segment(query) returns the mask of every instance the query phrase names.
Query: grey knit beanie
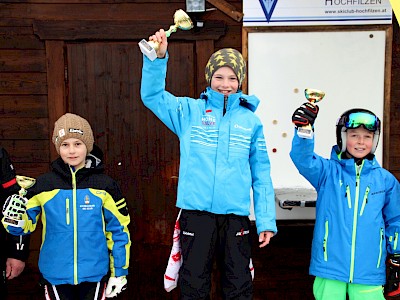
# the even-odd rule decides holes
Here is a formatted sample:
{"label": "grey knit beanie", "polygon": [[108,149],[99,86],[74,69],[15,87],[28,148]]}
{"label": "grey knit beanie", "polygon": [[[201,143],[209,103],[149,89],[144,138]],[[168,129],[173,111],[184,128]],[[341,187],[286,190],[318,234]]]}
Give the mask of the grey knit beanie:
{"label": "grey knit beanie", "polygon": [[243,57],[240,52],[235,49],[231,48],[225,48],[220,50],[219,50],[212,54],[206,66],[205,70],[205,74],[206,80],[209,85],[211,84],[211,79],[214,73],[220,68],[225,66],[229,67],[233,70],[237,77],[239,82],[240,87],[246,75],[246,65]]}

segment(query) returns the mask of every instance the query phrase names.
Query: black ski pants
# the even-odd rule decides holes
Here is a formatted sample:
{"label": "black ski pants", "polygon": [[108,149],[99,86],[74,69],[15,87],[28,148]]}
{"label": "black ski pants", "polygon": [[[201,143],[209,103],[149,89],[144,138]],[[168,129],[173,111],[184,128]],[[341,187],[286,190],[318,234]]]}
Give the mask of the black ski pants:
{"label": "black ski pants", "polygon": [[180,218],[180,239],[182,251],[183,263],[180,269],[178,280],[181,292],[181,299],[209,299],[209,295],[211,287],[211,276],[213,263],[215,257],[217,260],[217,264],[221,273],[221,282],[223,297],[225,299],[232,299],[243,300],[252,299],[253,291],[251,272],[249,266],[251,254],[250,219],[246,216],[240,216],[232,214],[222,215],[213,214],[208,212],[191,210],[182,210]]}

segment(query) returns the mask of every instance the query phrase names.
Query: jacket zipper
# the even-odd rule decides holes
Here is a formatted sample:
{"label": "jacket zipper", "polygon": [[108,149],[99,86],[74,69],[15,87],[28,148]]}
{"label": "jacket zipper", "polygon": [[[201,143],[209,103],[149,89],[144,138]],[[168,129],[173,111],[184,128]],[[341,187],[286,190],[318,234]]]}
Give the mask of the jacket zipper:
{"label": "jacket zipper", "polygon": [[223,112],[223,116],[226,114],[228,101],[228,96],[226,95],[224,95],[224,101]]}
{"label": "jacket zipper", "polygon": [[356,237],[357,229],[357,220],[358,220],[357,216],[358,208],[359,196],[360,176],[361,171],[363,164],[360,166],[355,165],[356,171],[356,192],[354,204],[353,223],[352,237],[351,246],[351,253],[350,268],[349,283],[352,283],[354,275],[355,250]]}
{"label": "jacket zipper", "polygon": [[74,233],[73,237],[74,241],[74,284],[77,285],[78,283],[78,279],[77,260],[77,254],[78,256],[77,249],[77,206],[76,208],[77,203],[77,199],[76,191],[77,193],[76,186],[76,172],[71,171],[72,175],[73,201],[73,227]]}

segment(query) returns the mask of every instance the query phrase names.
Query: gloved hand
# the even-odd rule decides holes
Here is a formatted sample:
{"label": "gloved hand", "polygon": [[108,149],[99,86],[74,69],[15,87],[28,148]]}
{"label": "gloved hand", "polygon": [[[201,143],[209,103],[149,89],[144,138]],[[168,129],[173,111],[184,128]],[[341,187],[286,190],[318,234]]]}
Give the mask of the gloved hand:
{"label": "gloved hand", "polygon": [[127,281],[126,276],[121,276],[119,277],[110,277],[107,284],[106,291],[106,296],[107,298],[111,298],[116,296],[122,291],[126,289],[127,285]]}
{"label": "gloved hand", "polygon": [[314,126],[313,125],[315,120],[317,116],[319,111],[319,107],[316,105],[311,104],[310,102],[305,102],[307,103],[303,103],[300,107],[295,110],[292,116],[292,121],[296,126],[297,127],[302,127],[308,125]]}
{"label": "gloved hand", "polygon": [[388,270],[386,283],[384,287],[384,291],[386,296],[392,297],[400,295],[400,254],[391,254],[393,255],[388,255],[387,264]]}
{"label": "gloved hand", "polygon": [[5,223],[12,226],[19,227],[23,227],[25,223],[25,222],[22,217],[25,213],[26,211],[26,207],[28,200],[20,195],[15,194],[10,196],[6,199],[6,200],[3,206],[3,211],[2,211],[4,216],[3,223]]}

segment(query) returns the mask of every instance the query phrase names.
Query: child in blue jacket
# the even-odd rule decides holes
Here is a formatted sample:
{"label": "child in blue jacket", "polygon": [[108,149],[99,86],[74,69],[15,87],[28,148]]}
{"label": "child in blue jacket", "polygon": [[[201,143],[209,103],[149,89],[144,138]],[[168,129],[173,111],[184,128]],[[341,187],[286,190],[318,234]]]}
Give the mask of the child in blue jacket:
{"label": "child in blue jacket", "polygon": [[27,203],[15,196],[5,205],[4,215],[16,219],[16,225],[3,224],[8,232],[15,235],[26,235],[32,233],[37,227],[40,217],[42,222],[42,242],[40,250],[38,266],[41,273],[46,299],[76,300],[81,299],[104,299],[104,297],[114,297],[126,287],[131,244],[128,226],[130,219],[126,202],[117,183],[104,173],[101,150],[94,143],[93,133],[90,124],[83,118],[75,114],[67,113],[59,118],[54,125],[53,142],[57,151],[60,156],[52,164],[51,172],[38,177],[34,186],[28,190]]}
{"label": "child in blue jacket", "polygon": [[[301,138],[295,132],[290,155],[299,172],[311,183],[318,193],[316,204],[316,217],[312,247],[310,274],[315,276],[313,292],[316,300],[345,300],[348,293],[350,300],[384,300],[383,287],[386,281],[386,262],[387,255],[395,275],[400,270],[394,266],[400,262],[398,258],[400,251],[399,235],[400,229],[400,188],[398,180],[389,172],[380,166],[374,155],[379,140],[381,123],[375,114],[365,109],[354,108],[344,112],[337,121],[336,130],[337,145],[332,148],[331,159],[325,159],[314,152],[314,139]],[[319,108],[309,103],[305,103],[293,113],[292,120],[296,126],[313,125]],[[387,292],[391,295],[398,286],[398,277],[386,287]]]}
{"label": "child in blue jacket", "polygon": [[270,165],[261,121],[254,113],[260,101],[255,97],[243,94],[240,88],[246,72],[245,62],[241,54],[235,49],[221,49],[211,56],[206,67],[206,79],[209,85],[198,99],[187,97],[176,97],[165,90],[165,82],[168,58],[167,47],[167,37],[162,29],[149,38],[158,43],[157,58],[152,62],[144,55],[142,77],[141,94],[143,103],[170,129],[177,135],[180,141],[180,166],[178,187],[177,206],[182,209],[180,219],[180,238],[183,262],[179,272],[179,283],[182,299],[205,299],[209,297],[213,257],[216,255],[222,269],[222,288],[225,299],[252,299],[253,290],[251,272],[249,266],[251,254],[250,229],[250,190],[253,194],[257,230],[259,237],[260,247],[265,247],[276,232],[274,192],[270,175]]}

